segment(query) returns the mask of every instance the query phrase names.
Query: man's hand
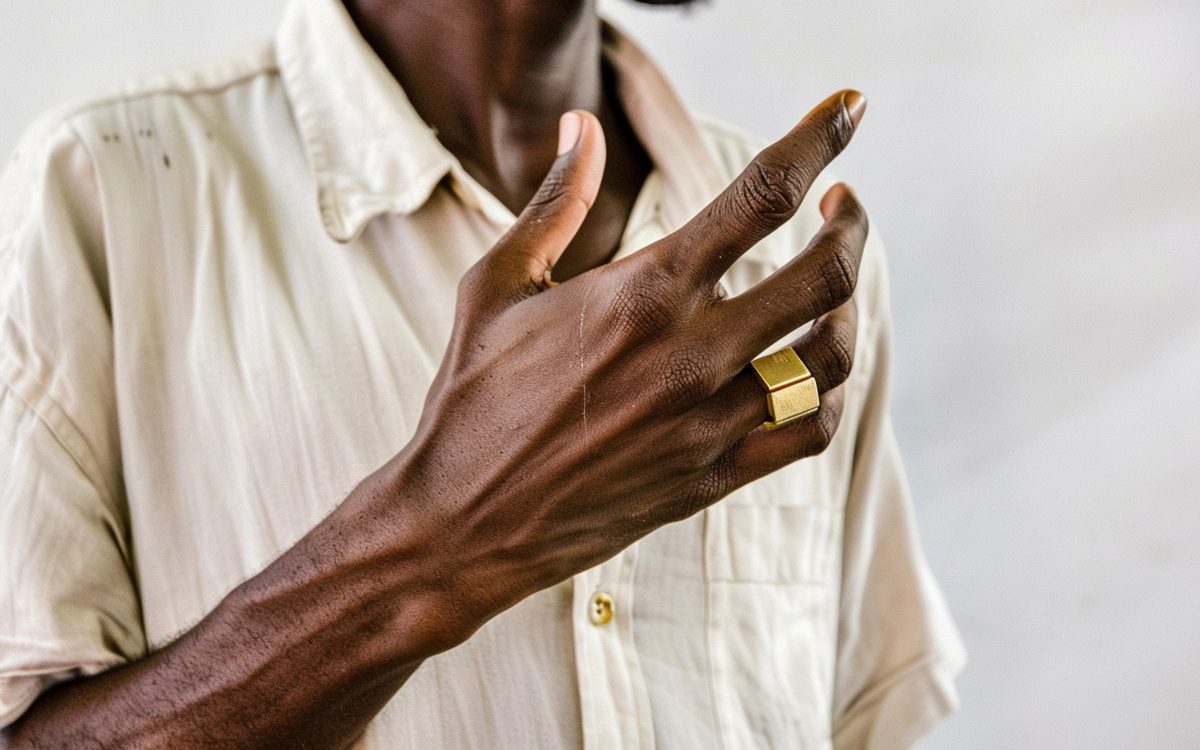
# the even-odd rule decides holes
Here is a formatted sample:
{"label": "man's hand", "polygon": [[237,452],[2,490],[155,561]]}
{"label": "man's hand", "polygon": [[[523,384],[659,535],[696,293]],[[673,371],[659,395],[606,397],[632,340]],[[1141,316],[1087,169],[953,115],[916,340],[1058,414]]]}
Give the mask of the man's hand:
{"label": "man's hand", "polygon": [[[413,442],[386,470],[396,486],[421,487],[421,514],[436,521],[448,560],[453,560],[464,598],[445,624],[448,644],[466,637],[486,619],[530,594],[605,560],[655,528],[698,511],[753,479],[825,449],[838,425],[842,404],[841,384],[850,374],[857,318],[852,295],[868,229],[866,213],[847,187],[838,184],[825,195],[821,207],[826,222],[807,248],[769,278],[737,297],[724,299],[718,280],[738,257],[794,214],[817,175],[849,142],[866,101],[856,92],[842,92],[823,102],[783,139],[761,152],[734,183],[682,229],[630,256],[554,286],[548,273],[583,221],[598,188],[604,162],[603,134],[589,114],[572,112],[564,117],[562,152],[538,193],[508,234],[461,279],[454,333]],[[820,411],[776,431],[757,429],[767,417],[765,393],[747,364],[765,348],[815,317],[818,323],[793,345],[816,377],[823,398]]]}
{"label": "man's hand", "polygon": [[[460,643],[492,616],[527,596],[604,560],[662,524],[686,517],[757,477],[825,448],[840,421],[842,384],[851,367],[856,323],[852,294],[868,227],[865,213],[848,189],[837,185],[821,201],[826,223],[808,247],[764,282],[732,299],[723,298],[718,279],[741,254],[793,215],[817,174],[848,143],[862,110],[862,97],[847,91],[824,102],[783,139],[761,153],[733,184],[686,227],[636,254],[554,286],[547,274],[582,222],[598,189],[604,160],[603,136],[594,117],[578,113],[578,143],[557,160],[539,193],[508,234],[462,278],[452,339],[413,440],[393,460],[363,481],[335,511],[265,570],[236,589],[208,616],[176,641],[137,662],[51,688],[0,739],[2,747],[346,747],[353,741],[426,657]],[[813,318],[817,324],[794,345],[817,379],[823,401],[818,413],[771,432],[756,429],[767,416],[765,394],[747,365],[761,350]]]}

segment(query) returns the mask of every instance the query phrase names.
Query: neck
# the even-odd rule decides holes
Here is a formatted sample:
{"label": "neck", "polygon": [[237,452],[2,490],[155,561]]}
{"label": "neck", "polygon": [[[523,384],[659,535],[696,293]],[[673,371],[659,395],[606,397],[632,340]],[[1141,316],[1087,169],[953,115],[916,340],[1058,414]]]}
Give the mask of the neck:
{"label": "neck", "polygon": [[439,138],[473,176],[515,212],[532,197],[554,157],[559,116],[572,107],[596,112],[602,123],[613,117],[606,95],[601,65],[600,26],[592,0],[344,0],[362,33],[400,83],[422,117],[437,130]]}

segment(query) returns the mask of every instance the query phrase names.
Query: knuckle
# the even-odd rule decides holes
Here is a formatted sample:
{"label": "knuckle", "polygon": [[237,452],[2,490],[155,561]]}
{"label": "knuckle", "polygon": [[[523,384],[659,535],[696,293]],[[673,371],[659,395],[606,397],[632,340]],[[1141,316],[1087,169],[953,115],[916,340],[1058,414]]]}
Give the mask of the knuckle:
{"label": "knuckle", "polygon": [[829,302],[831,307],[839,305],[850,299],[856,287],[858,279],[858,267],[856,254],[848,243],[842,238],[831,238],[826,258],[821,267]]}
{"label": "knuckle", "polygon": [[805,182],[798,168],[793,164],[772,158],[760,156],[747,169],[743,179],[739,180],[735,204],[751,221],[773,225],[785,220],[795,213],[805,192]]}
{"label": "knuckle", "polygon": [[851,192],[843,202],[843,212],[846,217],[846,221],[856,234],[864,238],[868,235],[870,225],[868,212],[857,198]]}
{"label": "knuckle", "polygon": [[831,370],[829,377],[830,384],[839,384],[848,378],[853,368],[855,352],[855,339],[853,330],[846,324],[834,328],[830,333],[827,343],[828,354]]}
{"label": "knuckle", "polygon": [[648,271],[618,287],[611,300],[611,314],[613,318],[614,327],[622,334],[647,335],[663,330],[669,326],[673,317],[669,296],[660,280],[656,279],[654,271]]}
{"label": "knuckle", "polygon": [[827,146],[834,153],[840,152],[849,144],[854,134],[855,128],[849,114],[840,106],[836,115],[825,120],[825,126],[823,135]]}
{"label": "knuckle", "polygon": [[557,169],[548,173],[528,205],[531,209],[550,209],[564,204],[569,201],[572,194],[572,186],[565,173]]}
{"label": "knuckle", "polygon": [[513,248],[508,258],[512,266],[511,272],[506,274],[506,278],[511,278],[510,298],[514,301],[519,301],[538,294],[545,289],[545,274],[552,269],[543,257],[526,250]]}
{"label": "knuckle", "polygon": [[695,350],[683,349],[671,353],[665,365],[660,369],[657,386],[658,397],[661,401],[671,405],[686,405],[696,403],[711,395],[716,389],[716,377],[704,358]]}
{"label": "knuckle", "polygon": [[581,188],[579,164],[571,163],[561,168],[555,168],[548,172],[535,194],[525,208],[537,218],[573,209],[587,212],[591,207],[591,203]]}
{"label": "knuckle", "polygon": [[698,470],[711,465],[726,449],[724,438],[725,428],[723,420],[713,410],[705,409],[702,414],[690,418],[683,427],[682,442],[687,448],[686,462],[691,468]]}
{"label": "knuckle", "polygon": [[835,438],[840,421],[840,413],[833,408],[823,408],[818,411],[814,426],[815,433],[814,442],[815,453],[822,453],[829,448]]}
{"label": "knuckle", "polygon": [[717,458],[694,483],[685,494],[679,506],[679,520],[689,517],[715,503],[727,494],[735,486],[736,462],[732,450]]}

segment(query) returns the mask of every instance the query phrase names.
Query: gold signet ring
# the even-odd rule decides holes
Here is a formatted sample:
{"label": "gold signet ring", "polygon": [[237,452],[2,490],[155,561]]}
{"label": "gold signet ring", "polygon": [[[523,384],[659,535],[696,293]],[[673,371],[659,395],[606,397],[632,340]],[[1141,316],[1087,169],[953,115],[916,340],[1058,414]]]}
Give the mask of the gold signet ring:
{"label": "gold signet ring", "polygon": [[773,429],[816,411],[821,403],[815,380],[811,373],[792,347],[788,346],[776,352],[754,360],[751,364],[761,382],[766,387],[768,411],[771,419],[762,425],[767,429]]}

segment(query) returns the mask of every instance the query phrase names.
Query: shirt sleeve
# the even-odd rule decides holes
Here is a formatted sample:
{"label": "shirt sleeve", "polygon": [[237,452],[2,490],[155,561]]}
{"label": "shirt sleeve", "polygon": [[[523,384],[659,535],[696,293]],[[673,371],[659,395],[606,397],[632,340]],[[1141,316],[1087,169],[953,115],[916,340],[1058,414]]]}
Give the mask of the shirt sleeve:
{"label": "shirt sleeve", "polygon": [[892,348],[892,330],[884,249],[873,229],[864,258],[864,273],[860,283],[865,326],[859,337],[858,357],[867,373],[862,410],[857,415],[855,448],[845,516],[837,662],[833,706],[833,746],[839,750],[908,748],[959,705],[953,680],[965,664],[965,649],[920,547],[909,490],[889,415]]}
{"label": "shirt sleeve", "polygon": [[112,344],[99,191],[91,159],[70,126],[60,119],[57,125],[35,127],[21,143],[0,180],[0,604],[0,728],[13,723],[51,684],[96,673],[143,654],[144,640],[128,541],[128,518],[122,488],[112,373]]}

